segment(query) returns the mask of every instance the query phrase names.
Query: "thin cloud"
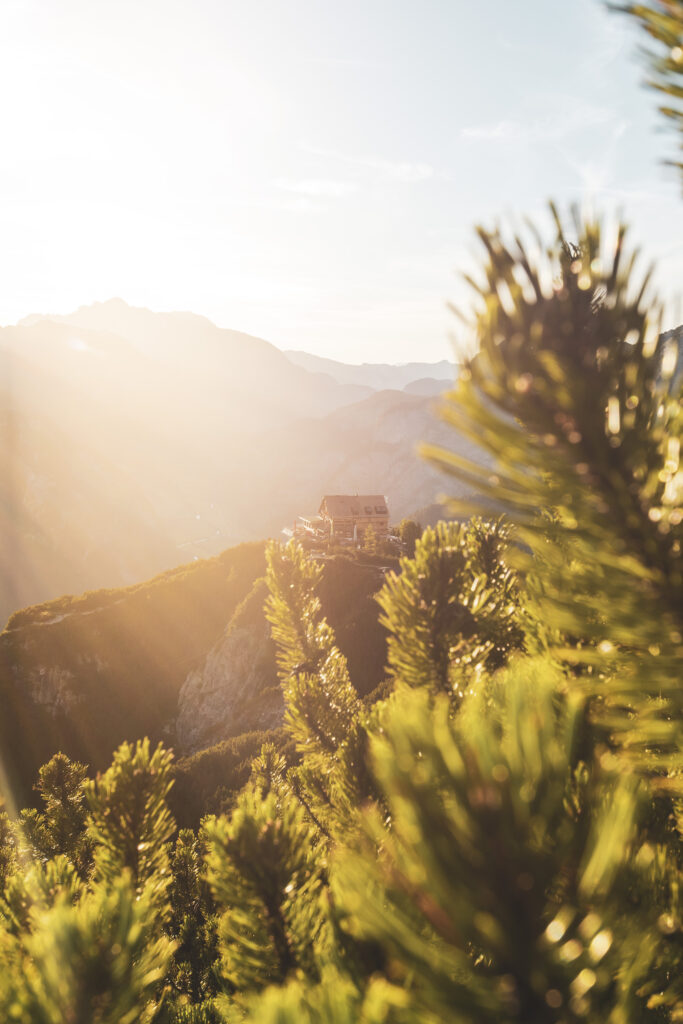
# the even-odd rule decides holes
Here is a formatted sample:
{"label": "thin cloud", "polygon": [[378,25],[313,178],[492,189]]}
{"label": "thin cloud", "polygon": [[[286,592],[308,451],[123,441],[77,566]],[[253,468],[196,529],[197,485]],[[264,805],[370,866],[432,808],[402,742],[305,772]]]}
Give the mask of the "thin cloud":
{"label": "thin cloud", "polygon": [[359,67],[376,68],[388,66],[386,61],[373,60],[353,57],[312,56],[304,59],[306,63],[325,64],[323,65],[346,67]]}
{"label": "thin cloud", "polygon": [[381,173],[394,180],[406,183],[413,183],[428,180],[434,177],[434,169],[430,164],[421,162],[414,163],[410,162],[399,162],[369,158],[358,162],[358,163]]}
{"label": "thin cloud", "polygon": [[575,132],[607,123],[613,119],[614,115],[612,111],[606,108],[578,104],[573,107],[569,102],[566,106],[544,116],[525,121],[517,119],[503,119],[493,123],[464,127],[461,132],[462,137],[482,141],[527,142],[558,141]]}
{"label": "thin cloud", "polygon": [[594,3],[594,0],[578,0],[577,7],[581,8],[580,16],[586,27],[585,35],[587,47],[586,51],[574,70],[582,79],[589,74],[601,78],[609,77],[612,73],[610,65],[622,58],[634,41],[634,33],[624,18],[614,17],[614,12]]}
{"label": "thin cloud", "polygon": [[434,177],[435,173],[433,166],[425,162],[399,161],[391,160],[369,156],[359,156],[321,148],[304,144],[301,148],[309,154],[341,162],[361,170],[370,170],[383,179],[387,179],[407,183],[414,183],[428,180]]}
{"label": "thin cloud", "polygon": [[340,198],[357,191],[358,187],[356,183],[342,180],[320,179],[290,179],[280,178],[273,181],[274,187],[282,191],[317,198],[323,197],[330,198]]}
{"label": "thin cloud", "polygon": [[297,194],[291,194],[280,196],[266,195],[251,199],[239,204],[247,208],[263,209],[293,213],[319,214],[326,209],[325,204],[310,196]]}
{"label": "thin cloud", "polygon": [[[558,145],[557,149],[573,172],[580,179],[582,193],[588,197],[607,196],[615,179],[615,171],[618,164],[618,143],[628,128],[628,122],[622,119],[614,123],[610,129],[604,132],[600,145],[596,147],[590,158],[581,160],[576,158],[572,149],[568,146]],[[629,198],[626,189],[623,198],[634,199],[632,194]]]}

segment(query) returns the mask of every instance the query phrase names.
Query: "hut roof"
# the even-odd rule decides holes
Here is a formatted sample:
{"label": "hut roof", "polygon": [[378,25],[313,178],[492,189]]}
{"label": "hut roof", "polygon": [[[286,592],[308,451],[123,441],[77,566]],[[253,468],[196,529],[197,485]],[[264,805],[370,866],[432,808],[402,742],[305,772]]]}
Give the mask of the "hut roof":
{"label": "hut roof", "polygon": [[321,501],[320,512],[326,512],[331,519],[341,518],[352,518],[360,516],[373,516],[384,517],[388,515],[386,496],[379,494],[372,495],[325,495]]}

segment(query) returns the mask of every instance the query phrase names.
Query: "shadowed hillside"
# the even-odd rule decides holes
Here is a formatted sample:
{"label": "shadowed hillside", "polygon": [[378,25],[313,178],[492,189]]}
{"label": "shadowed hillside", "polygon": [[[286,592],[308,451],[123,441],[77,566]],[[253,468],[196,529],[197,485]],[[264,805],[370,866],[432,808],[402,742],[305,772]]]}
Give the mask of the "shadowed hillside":
{"label": "shadowed hillside", "polygon": [[[27,801],[38,767],[59,749],[99,770],[107,764],[116,745],[144,734],[173,745],[180,754],[199,751],[245,732],[279,727],[282,716],[282,701],[276,671],[274,651],[264,613],[264,544],[253,543],[233,548],[214,558],[189,564],[133,587],[87,593],[79,597],[66,597],[14,613],[0,639],[0,737],[5,769],[16,791]],[[341,557],[328,560],[320,590],[323,609],[335,628],[361,694],[369,693],[382,681],[386,643],[373,596],[384,579],[378,569]]]}

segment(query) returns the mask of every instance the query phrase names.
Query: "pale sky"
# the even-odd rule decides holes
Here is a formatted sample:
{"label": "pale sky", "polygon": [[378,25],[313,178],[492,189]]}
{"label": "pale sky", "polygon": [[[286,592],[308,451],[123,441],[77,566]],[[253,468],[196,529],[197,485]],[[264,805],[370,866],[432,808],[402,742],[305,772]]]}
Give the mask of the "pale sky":
{"label": "pale sky", "polygon": [[0,0],[0,324],[12,323],[30,313],[66,313],[83,304],[116,296],[156,310],[190,309],[224,326],[262,336],[282,348],[299,348],[351,362],[433,360],[451,355],[449,336],[458,327],[445,304],[464,298],[457,272],[471,267],[472,225],[527,214],[542,222],[547,198],[563,204],[590,199],[599,210],[623,209],[647,255],[660,261],[658,281],[664,294],[673,295],[683,272],[683,208],[675,175],[662,161],[674,152],[674,139],[658,130],[655,95],[643,88],[634,29],[596,0],[491,0],[73,0]]}

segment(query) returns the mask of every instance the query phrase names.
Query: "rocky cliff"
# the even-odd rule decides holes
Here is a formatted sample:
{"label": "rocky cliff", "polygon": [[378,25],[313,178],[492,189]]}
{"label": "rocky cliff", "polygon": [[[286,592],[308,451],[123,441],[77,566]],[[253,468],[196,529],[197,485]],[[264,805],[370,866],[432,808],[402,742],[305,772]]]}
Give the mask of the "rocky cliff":
{"label": "rocky cliff", "polygon": [[258,580],[242,606],[237,609],[224,634],[207,654],[202,663],[188,673],[179,693],[175,732],[179,750],[183,753],[192,753],[244,732],[276,728],[281,723],[283,710],[282,697],[275,670],[275,651],[263,610],[266,593],[265,581]]}

